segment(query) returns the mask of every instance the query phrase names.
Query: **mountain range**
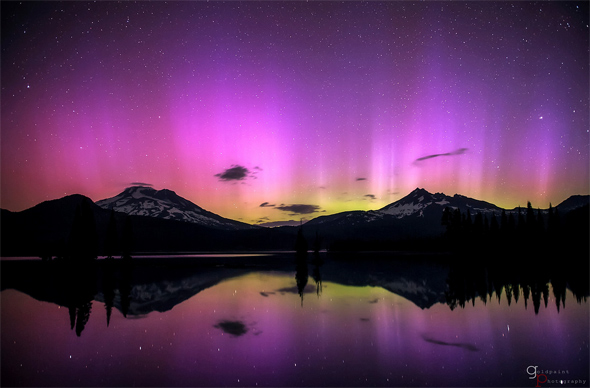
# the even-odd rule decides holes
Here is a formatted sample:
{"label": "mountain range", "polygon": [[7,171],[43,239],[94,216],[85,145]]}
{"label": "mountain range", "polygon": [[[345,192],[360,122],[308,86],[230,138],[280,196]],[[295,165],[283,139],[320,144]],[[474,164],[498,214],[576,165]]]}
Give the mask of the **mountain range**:
{"label": "mountain range", "polygon": [[[134,186],[113,197],[94,202],[81,195],[72,195],[59,199],[44,202],[20,212],[13,212],[1,209],[2,225],[1,232],[2,256],[41,255],[44,251],[51,255],[65,247],[71,233],[76,209],[83,201],[89,204],[96,226],[99,253],[104,245],[106,233],[112,210],[120,236],[125,218],[129,217],[133,226],[134,252],[162,252],[252,250],[292,250],[298,227],[288,226],[269,228],[251,225],[219,216],[200,207],[170,190],[156,190],[150,187]],[[503,209],[493,204],[460,195],[449,196],[442,193],[431,193],[424,189],[417,188],[406,196],[378,210],[362,211],[350,211],[318,217],[307,222],[303,227],[306,238],[312,242],[316,235],[322,239],[322,248],[328,248],[336,241],[360,239],[367,241],[396,241],[438,238],[444,233],[445,227],[440,223],[444,208],[458,209],[463,213],[470,212],[473,217],[479,212],[489,218],[493,215],[497,217],[504,211],[515,214],[519,209]],[[588,206],[590,199],[589,195],[576,195],[568,198],[554,208],[562,215],[578,209],[578,213],[585,214],[581,207]],[[547,208],[540,213],[548,213]]]}

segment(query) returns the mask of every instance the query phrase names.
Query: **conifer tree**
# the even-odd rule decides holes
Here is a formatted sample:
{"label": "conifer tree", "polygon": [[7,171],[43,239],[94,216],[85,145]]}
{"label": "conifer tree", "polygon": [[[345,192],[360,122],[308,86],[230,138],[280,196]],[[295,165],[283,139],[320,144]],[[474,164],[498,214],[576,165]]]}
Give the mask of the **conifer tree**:
{"label": "conifer tree", "polygon": [[113,256],[117,254],[118,250],[118,236],[116,224],[115,211],[111,209],[110,217],[107,229],[105,240],[105,254],[110,260]]}
{"label": "conifer tree", "polygon": [[[497,219],[495,214],[492,214],[490,225],[490,232],[492,236],[496,237],[498,233],[500,228],[498,224]],[[505,218],[505,213],[503,209],[503,214]]]}
{"label": "conifer tree", "polygon": [[124,223],[121,240],[122,258],[127,260],[131,259],[131,255],[133,244],[133,232],[131,220],[130,216],[127,216]]}

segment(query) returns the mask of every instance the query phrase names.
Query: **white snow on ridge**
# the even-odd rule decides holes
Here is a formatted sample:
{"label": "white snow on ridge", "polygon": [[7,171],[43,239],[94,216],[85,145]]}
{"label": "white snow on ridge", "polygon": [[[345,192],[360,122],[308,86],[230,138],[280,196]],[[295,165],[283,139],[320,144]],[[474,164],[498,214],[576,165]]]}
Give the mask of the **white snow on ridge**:
{"label": "white snow on ridge", "polygon": [[173,208],[168,209],[168,213],[172,214],[174,213],[178,213],[182,214],[183,212],[175,207],[171,207]]}
{"label": "white snow on ridge", "polygon": [[449,203],[450,203],[450,202],[444,199],[438,202],[434,202],[438,205],[445,205]]}
{"label": "white snow on ridge", "polygon": [[131,194],[132,197],[136,199],[144,198],[145,197],[150,198],[142,193],[140,189],[136,189],[138,190],[134,190]]}
{"label": "white snow on ridge", "polygon": [[396,205],[385,210],[382,210],[381,213],[397,216],[399,218],[410,215],[423,209],[425,206],[421,204],[417,204],[409,203],[411,204]]}

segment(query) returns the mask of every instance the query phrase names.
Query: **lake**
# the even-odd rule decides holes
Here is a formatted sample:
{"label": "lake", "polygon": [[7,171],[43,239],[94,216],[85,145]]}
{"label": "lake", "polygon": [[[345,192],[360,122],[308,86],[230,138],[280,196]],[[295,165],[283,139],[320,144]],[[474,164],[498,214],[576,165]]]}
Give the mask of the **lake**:
{"label": "lake", "polygon": [[507,270],[506,265],[476,264],[472,261],[410,255],[393,256],[361,254],[342,257],[323,254],[297,259],[294,254],[271,254],[263,255],[215,255],[145,258],[133,260],[133,265],[102,260],[73,268],[60,263],[18,260],[2,261],[1,324],[1,386],[538,386],[589,386],[589,319],[587,266],[538,264]]}

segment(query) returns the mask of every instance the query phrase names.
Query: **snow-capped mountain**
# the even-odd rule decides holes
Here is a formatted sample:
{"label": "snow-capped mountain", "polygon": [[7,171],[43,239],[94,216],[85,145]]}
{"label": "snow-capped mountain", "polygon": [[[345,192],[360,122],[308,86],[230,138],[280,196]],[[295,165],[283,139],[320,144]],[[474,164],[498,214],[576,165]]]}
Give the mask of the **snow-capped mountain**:
{"label": "snow-capped mountain", "polygon": [[408,216],[416,216],[423,217],[425,211],[433,210],[440,215],[446,206],[453,209],[459,208],[462,212],[466,212],[469,208],[471,214],[474,215],[479,212],[483,214],[491,213],[495,213],[499,215],[502,209],[493,204],[456,194],[451,197],[442,193],[438,193],[432,194],[422,188],[417,188],[405,197],[393,203],[388,205],[377,211],[380,213],[394,216],[399,219]]}
{"label": "snow-capped mountain", "polygon": [[445,207],[453,209],[458,208],[463,212],[469,210],[472,215],[479,213],[486,214],[494,213],[499,216],[502,209],[490,203],[470,198],[457,194],[451,197],[442,193],[437,193],[433,194],[421,188],[417,188],[405,197],[378,210],[362,211],[352,211],[340,213],[333,215],[319,217],[312,220],[307,223],[308,226],[315,225],[330,224],[343,225],[357,225],[365,223],[373,223],[384,220],[387,221],[417,219],[424,219],[435,220],[434,224],[439,224],[442,213]]}
{"label": "snow-capped mountain", "polygon": [[142,186],[133,186],[126,189],[121,193],[114,197],[97,201],[96,204],[104,209],[113,209],[118,212],[126,213],[132,215],[146,216],[159,218],[176,220],[193,223],[213,228],[230,230],[251,229],[256,227],[248,224],[224,218],[218,215],[205,210],[188,200],[179,196],[173,191],[165,189],[161,190],[155,190],[154,188]]}

